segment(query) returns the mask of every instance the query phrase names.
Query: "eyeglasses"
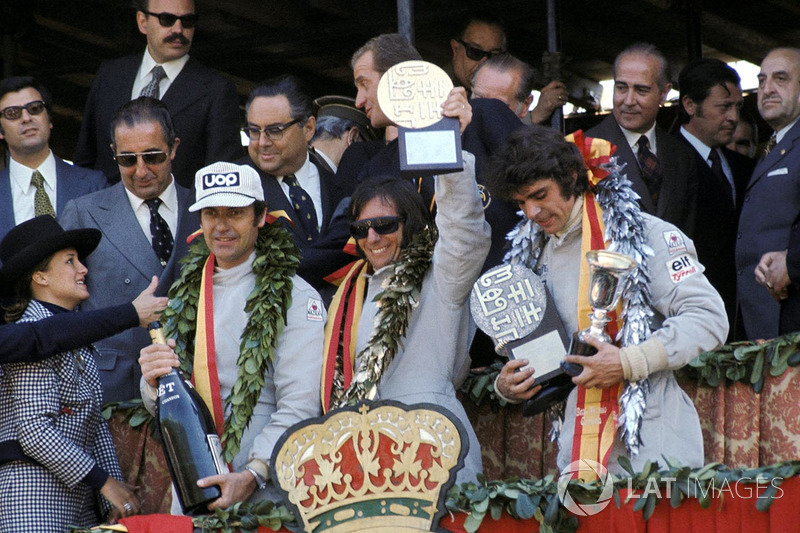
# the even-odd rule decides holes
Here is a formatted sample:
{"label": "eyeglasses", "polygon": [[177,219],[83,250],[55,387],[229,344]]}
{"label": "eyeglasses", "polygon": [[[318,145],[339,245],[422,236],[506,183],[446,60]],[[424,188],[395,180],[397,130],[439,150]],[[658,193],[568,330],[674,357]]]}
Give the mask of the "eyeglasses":
{"label": "eyeglasses", "polygon": [[156,13],[146,11],[142,11],[148,16],[157,17],[160,25],[165,28],[169,28],[173,26],[177,20],[180,20],[183,27],[188,29],[194,27],[198,19],[197,14],[193,13],[179,16],[168,12]]}
{"label": "eyeglasses", "polygon": [[141,156],[143,161],[146,165],[153,165],[160,164],[166,161],[167,157],[167,153],[163,151],[147,151],[149,152],[137,153],[131,153],[115,154],[114,158],[119,165],[123,167],[131,167],[136,165],[139,156]]}
{"label": "eyeglasses", "polygon": [[250,126],[242,128],[242,131],[247,134],[250,140],[255,142],[259,140],[262,132],[272,141],[280,140],[287,129],[293,125],[301,122],[305,118],[298,118],[288,122],[280,124],[269,125],[262,129],[255,126]]}
{"label": "eyeglasses", "polygon": [[31,115],[37,115],[43,112],[46,108],[46,105],[43,101],[39,100],[30,102],[22,106],[10,106],[0,110],[1,115],[8,120],[18,120],[22,115],[23,108]]}
{"label": "eyeglasses", "polygon": [[455,40],[464,47],[466,55],[470,60],[475,61],[480,61],[483,59],[487,59],[493,56],[502,54],[505,52],[502,50],[497,50],[485,51],[470,44],[469,44],[461,39],[457,39]]}
{"label": "eyeglasses", "polygon": [[380,235],[385,235],[393,233],[397,231],[401,222],[404,222],[404,218],[399,216],[387,216],[383,217],[378,217],[360,220],[351,223],[350,228],[351,235],[356,239],[363,239],[367,237],[370,228]]}

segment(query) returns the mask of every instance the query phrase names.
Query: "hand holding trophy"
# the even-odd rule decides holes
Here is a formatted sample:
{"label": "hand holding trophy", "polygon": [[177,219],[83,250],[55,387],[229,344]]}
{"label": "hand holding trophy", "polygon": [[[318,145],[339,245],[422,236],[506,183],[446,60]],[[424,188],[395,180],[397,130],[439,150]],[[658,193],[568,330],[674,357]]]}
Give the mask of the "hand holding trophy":
{"label": "hand holding trophy", "polygon": [[[591,322],[589,327],[573,334],[568,354],[588,356],[593,355],[598,351],[586,342],[587,338],[591,337],[607,343],[614,343],[604,328],[610,320],[607,315],[616,308],[628,278],[637,265],[632,258],[620,253],[604,250],[592,250],[586,253],[586,259],[589,265],[589,302],[594,311],[589,314]],[[577,376],[583,371],[583,367],[579,364],[562,362],[561,367],[564,372],[572,376]]]}

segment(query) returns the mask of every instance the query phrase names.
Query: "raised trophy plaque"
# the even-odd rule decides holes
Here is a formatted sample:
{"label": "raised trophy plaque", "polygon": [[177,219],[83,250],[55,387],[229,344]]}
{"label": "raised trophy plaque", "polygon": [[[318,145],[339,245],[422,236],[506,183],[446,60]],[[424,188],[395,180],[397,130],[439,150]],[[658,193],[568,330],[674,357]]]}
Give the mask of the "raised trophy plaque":
{"label": "raised trophy plaque", "polygon": [[449,77],[439,66],[423,61],[415,60],[398,63],[386,71],[380,79],[377,92],[379,105],[386,117],[398,126],[398,136],[401,172],[417,176],[437,174],[463,170],[459,121],[454,118],[444,117],[441,113],[441,106],[454,86]]}
{"label": "raised trophy plaque", "polygon": [[512,359],[526,358],[535,371],[535,385],[542,385],[542,391],[526,402],[522,412],[527,415],[533,415],[543,411],[550,405],[563,399],[574,386],[560,366],[564,356],[567,352],[567,335],[544,284],[536,274],[522,265],[502,265],[489,270],[475,282],[470,298],[470,306],[473,318],[477,326],[495,341],[497,353]]}

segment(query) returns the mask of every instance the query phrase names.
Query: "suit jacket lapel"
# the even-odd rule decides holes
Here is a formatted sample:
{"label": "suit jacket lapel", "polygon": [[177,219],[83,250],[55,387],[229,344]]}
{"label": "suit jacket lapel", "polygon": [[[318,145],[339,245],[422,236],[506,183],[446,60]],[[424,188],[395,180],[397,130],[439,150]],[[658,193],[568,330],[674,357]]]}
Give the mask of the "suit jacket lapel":
{"label": "suit jacket lapel", "polygon": [[149,279],[153,272],[161,272],[162,268],[149,242],[144,234],[132,209],[122,183],[113,186],[116,190],[109,201],[98,205],[91,210],[100,228],[108,228],[104,233],[104,237],[111,244],[118,249],[123,256],[141,272],[143,276]]}
{"label": "suit jacket lapel", "polygon": [[2,209],[0,209],[0,239],[15,226],[13,203],[13,199],[10,181],[10,173],[7,167],[0,172],[0,199],[2,199]]}
{"label": "suit jacket lapel", "polygon": [[798,121],[774,147],[767,156],[758,161],[754,170],[752,176],[746,188],[749,189],[757,182],[767,174],[769,170],[772,170],[783,157],[782,152],[789,151],[794,143],[800,139],[800,121]]}
{"label": "suit jacket lapel", "polygon": [[296,212],[286,196],[281,186],[276,177],[266,174],[262,172],[261,175],[268,211],[278,211],[282,210],[291,219],[291,224],[287,224],[295,236],[299,243],[306,243],[308,237],[301,223],[297,218]]}
{"label": "suit jacket lapel", "polygon": [[200,97],[205,94],[205,90],[201,88],[207,83],[205,76],[196,76],[197,64],[191,57],[160,100],[168,107],[173,117],[184,109],[192,104]]}
{"label": "suit jacket lapel", "polygon": [[70,166],[66,162],[55,156],[56,172],[57,202],[57,213],[61,213],[69,200],[80,196],[81,190],[78,183],[79,177],[71,172]]}
{"label": "suit jacket lapel", "polygon": [[641,176],[640,170],[637,158],[630,146],[621,128],[611,114],[605,120],[607,123],[605,128],[608,132],[608,140],[617,146],[617,155],[619,163],[626,162],[624,173],[632,183],[632,188],[640,197],[640,203],[646,212],[655,214],[656,210],[648,189]]}

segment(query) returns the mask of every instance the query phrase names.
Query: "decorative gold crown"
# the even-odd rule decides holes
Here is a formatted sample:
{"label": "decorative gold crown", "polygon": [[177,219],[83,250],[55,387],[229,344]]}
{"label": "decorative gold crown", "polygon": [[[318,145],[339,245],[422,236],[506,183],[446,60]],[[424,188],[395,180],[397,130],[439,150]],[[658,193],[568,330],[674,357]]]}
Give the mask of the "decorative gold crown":
{"label": "decorative gold crown", "polygon": [[273,476],[287,497],[290,506],[302,521],[306,531],[338,533],[357,531],[431,531],[445,510],[443,503],[447,488],[454,482],[456,472],[462,465],[468,442],[463,438],[464,429],[456,417],[441,407],[430,404],[403,405],[397,401],[361,402],[357,406],[334,410],[323,417],[303,422],[286,431],[276,445],[271,461]]}

